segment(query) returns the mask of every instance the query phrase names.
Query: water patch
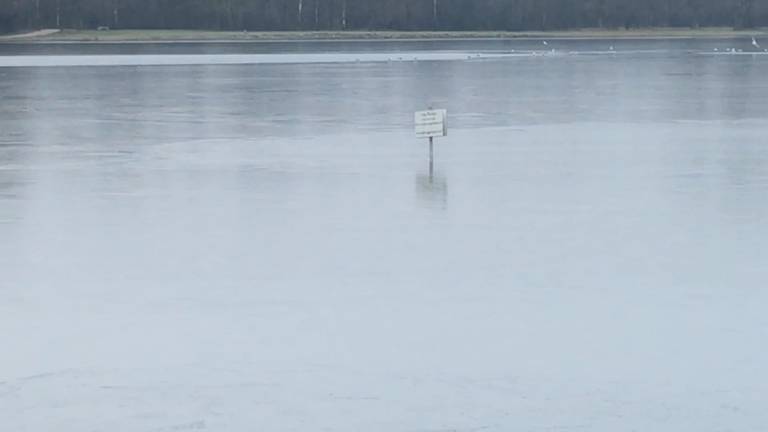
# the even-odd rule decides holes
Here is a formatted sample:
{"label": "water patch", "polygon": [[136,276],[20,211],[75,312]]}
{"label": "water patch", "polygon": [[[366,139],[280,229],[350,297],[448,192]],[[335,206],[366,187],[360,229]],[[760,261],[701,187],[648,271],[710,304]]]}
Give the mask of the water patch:
{"label": "water patch", "polygon": [[102,55],[0,56],[0,67],[37,67],[92,66],[167,66],[190,65],[239,65],[262,64],[292,64],[400,62],[439,61],[455,61],[459,60],[501,58],[516,55],[509,53],[500,53],[496,54],[465,52],[398,52],[396,53],[328,53],[306,54],[236,54],[214,55]]}
{"label": "water patch", "polygon": [[720,51],[702,52],[698,53],[699,55],[718,56],[768,56],[768,51],[758,51],[760,52],[753,51],[733,51],[727,50],[729,51]]}

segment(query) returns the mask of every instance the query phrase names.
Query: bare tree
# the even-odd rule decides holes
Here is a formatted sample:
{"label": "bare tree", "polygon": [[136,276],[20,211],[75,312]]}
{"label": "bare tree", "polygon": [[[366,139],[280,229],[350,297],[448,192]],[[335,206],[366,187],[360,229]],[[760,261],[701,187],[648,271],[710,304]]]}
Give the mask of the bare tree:
{"label": "bare tree", "polygon": [[113,27],[115,28],[119,27],[119,0],[114,0],[113,3]]}
{"label": "bare tree", "polygon": [[303,0],[298,0],[298,16],[297,20],[299,27],[301,27],[302,21],[302,14],[303,4]]}
{"label": "bare tree", "polygon": [[314,25],[316,30],[319,29],[319,18],[320,4],[320,0],[315,0],[314,3]]}
{"label": "bare tree", "polygon": [[433,0],[433,25],[436,30],[439,26],[438,15],[438,0]]}

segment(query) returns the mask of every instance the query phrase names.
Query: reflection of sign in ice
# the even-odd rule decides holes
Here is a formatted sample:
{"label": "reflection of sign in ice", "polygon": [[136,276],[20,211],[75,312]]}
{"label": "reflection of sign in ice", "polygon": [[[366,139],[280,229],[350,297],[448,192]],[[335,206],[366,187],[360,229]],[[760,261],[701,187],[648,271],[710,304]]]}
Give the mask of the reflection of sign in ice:
{"label": "reflection of sign in ice", "polygon": [[441,176],[427,175],[419,175],[416,179],[416,190],[418,198],[425,203],[432,204],[439,204],[444,208],[446,207],[448,199],[448,188],[447,179]]}
{"label": "reflection of sign in ice", "polygon": [[442,137],[447,135],[447,110],[428,110],[428,111],[415,112],[415,129],[417,138],[425,138]]}

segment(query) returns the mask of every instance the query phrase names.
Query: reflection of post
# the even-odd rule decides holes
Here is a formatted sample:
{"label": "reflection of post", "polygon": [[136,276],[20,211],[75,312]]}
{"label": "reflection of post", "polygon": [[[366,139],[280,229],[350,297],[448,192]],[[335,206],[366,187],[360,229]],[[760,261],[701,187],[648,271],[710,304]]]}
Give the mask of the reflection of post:
{"label": "reflection of post", "polygon": [[436,172],[430,172],[427,174],[416,175],[417,196],[420,200],[430,205],[437,204],[444,209],[446,208],[448,195],[448,188],[447,181],[445,177]]}
{"label": "reflection of post", "polygon": [[434,158],[433,141],[433,137],[429,137],[429,174],[430,178],[432,178],[434,173]]}

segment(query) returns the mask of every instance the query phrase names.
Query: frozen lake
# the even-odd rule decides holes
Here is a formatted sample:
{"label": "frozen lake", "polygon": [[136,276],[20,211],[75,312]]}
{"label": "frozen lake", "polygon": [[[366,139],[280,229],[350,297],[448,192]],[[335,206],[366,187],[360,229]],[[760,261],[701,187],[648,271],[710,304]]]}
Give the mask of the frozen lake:
{"label": "frozen lake", "polygon": [[[0,45],[0,429],[12,431],[342,431],[346,432],[549,431],[754,431],[766,427],[768,303],[768,55],[750,51],[750,40],[548,41],[514,41],[257,43],[253,44]],[[434,175],[429,176],[426,144],[413,138],[413,112],[431,106],[449,109],[450,135],[437,141]]]}

